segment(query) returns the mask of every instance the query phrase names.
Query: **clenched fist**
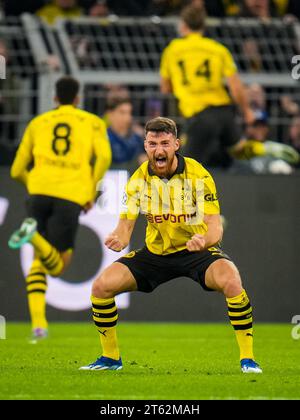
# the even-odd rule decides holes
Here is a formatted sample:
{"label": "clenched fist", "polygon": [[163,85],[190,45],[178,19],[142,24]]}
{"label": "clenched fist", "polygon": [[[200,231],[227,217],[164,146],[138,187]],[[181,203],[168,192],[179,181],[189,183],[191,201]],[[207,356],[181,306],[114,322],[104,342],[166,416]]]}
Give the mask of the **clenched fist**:
{"label": "clenched fist", "polygon": [[192,252],[195,251],[203,251],[205,248],[205,244],[206,246],[205,240],[203,236],[199,234],[196,234],[186,243],[188,251]]}
{"label": "clenched fist", "polygon": [[108,248],[116,252],[120,252],[124,247],[124,245],[117,235],[109,234],[104,243],[106,246]]}

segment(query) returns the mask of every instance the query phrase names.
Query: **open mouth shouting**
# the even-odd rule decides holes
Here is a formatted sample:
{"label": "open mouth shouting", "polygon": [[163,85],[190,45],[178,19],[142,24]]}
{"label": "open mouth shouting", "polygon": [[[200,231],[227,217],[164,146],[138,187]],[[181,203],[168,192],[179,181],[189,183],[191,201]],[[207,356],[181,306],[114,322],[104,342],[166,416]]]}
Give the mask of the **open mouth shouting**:
{"label": "open mouth shouting", "polygon": [[167,158],[165,157],[156,157],[155,159],[154,157],[154,162],[156,167],[159,169],[163,169],[167,167]]}

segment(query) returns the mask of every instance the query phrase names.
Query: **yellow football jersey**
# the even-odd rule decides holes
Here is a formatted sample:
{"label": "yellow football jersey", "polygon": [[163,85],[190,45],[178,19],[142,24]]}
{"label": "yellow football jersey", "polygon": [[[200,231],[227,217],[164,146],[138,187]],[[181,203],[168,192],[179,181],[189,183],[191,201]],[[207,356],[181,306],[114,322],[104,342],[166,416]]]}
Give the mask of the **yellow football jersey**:
{"label": "yellow football jersey", "polygon": [[[103,177],[111,162],[111,149],[106,129],[105,123],[97,116],[88,112],[78,109],[71,105],[62,105],[33,119],[29,124],[26,129],[15,158],[11,171],[13,177],[26,170],[29,164],[33,163],[33,168],[29,171],[27,179],[27,189],[30,194],[40,194],[69,200],[82,205],[94,199],[96,192],[96,184]],[[93,167],[91,161],[94,156],[95,160]]]}
{"label": "yellow football jersey", "polygon": [[204,214],[219,214],[220,210],[215,184],[209,172],[197,161],[177,154],[178,160],[178,168],[170,179],[162,179],[155,175],[147,161],[141,165],[128,181],[123,199],[123,209],[120,215],[120,219],[136,219],[140,213],[144,213],[148,222],[146,233],[146,245],[150,252],[161,255],[165,255],[186,249],[186,242],[196,233],[204,235],[207,231],[207,226],[203,220]]}
{"label": "yellow football jersey", "polygon": [[210,106],[219,106],[226,105],[231,103],[231,99],[226,90],[224,78],[229,77],[235,74],[237,69],[232,56],[228,49],[221,44],[211,39],[204,37],[197,33],[193,33],[183,38],[175,39],[167,46],[163,52],[161,61],[160,72],[161,77],[171,81],[173,92],[179,102],[179,108],[184,117],[188,118]]}

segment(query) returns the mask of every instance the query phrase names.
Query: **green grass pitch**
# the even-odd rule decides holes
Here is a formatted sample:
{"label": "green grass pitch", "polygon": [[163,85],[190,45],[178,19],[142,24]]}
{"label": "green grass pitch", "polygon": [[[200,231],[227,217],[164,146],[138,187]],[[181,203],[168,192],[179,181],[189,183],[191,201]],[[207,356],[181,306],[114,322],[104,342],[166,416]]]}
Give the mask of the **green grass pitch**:
{"label": "green grass pitch", "polygon": [[291,325],[271,324],[256,324],[255,329],[255,351],[257,360],[265,371],[262,375],[240,373],[237,347],[234,334],[229,324],[171,324],[119,323],[119,339],[124,367],[122,371],[90,372],[78,371],[79,366],[94,361],[100,352],[97,334],[92,323],[58,323],[50,325],[50,338],[35,345],[29,344],[27,340],[30,329],[29,324],[7,324],[7,340],[0,340],[0,399],[70,399],[119,400],[154,399],[296,399],[300,399],[300,371],[299,358],[300,340],[293,340],[291,336]]}

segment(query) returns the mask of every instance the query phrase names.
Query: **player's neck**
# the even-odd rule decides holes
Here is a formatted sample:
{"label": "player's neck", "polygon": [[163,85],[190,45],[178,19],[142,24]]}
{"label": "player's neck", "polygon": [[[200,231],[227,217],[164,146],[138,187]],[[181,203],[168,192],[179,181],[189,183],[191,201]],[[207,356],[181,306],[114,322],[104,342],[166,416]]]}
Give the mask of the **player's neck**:
{"label": "player's neck", "polygon": [[181,33],[182,37],[187,37],[191,35],[196,35],[203,36],[203,32],[201,31],[193,31],[187,28],[183,30],[182,31]]}
{"label": "player's neck", "polygon": [[172,177],[176,171],[178,166],[178,158],[176,154],[175,154],[172,164],[169,176]]}
{"label": "player's neck", "polygon": [[64,107],[64,108],[67,107],[72,108],[70,107],[75,108],[76,108],[76,105],[74,104],[61,104],[59,103],[57,107],[59,108]]}

